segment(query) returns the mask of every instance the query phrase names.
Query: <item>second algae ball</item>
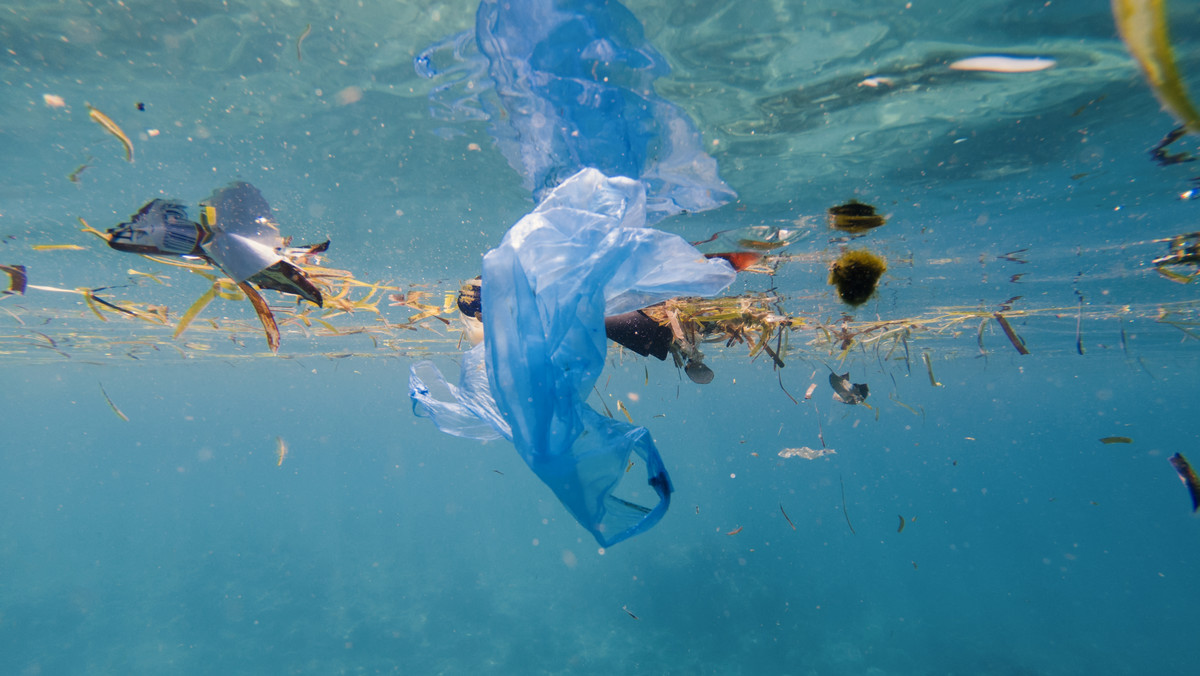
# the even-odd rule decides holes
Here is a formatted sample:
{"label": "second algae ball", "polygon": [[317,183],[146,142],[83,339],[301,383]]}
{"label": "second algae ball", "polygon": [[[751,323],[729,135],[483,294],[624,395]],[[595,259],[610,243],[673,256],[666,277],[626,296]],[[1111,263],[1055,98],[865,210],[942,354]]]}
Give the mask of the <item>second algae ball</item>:
{"label": "second algae ball", "polygon": [[836,287],[839,297],[846,305],[857,306],[863,304],[874,292],[880,278],[887,268],[885,259],[865,250],[851,250],[845,252],[832,264],[828,283]]}

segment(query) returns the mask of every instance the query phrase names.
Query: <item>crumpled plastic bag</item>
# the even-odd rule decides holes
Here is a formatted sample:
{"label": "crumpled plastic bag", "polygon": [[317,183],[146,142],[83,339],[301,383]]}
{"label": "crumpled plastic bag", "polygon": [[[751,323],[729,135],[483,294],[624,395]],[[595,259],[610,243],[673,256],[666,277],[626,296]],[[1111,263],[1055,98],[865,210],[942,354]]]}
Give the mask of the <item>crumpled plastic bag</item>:
{"label": "crumpled plastic bag", "polygon": [[[443,432],[480,439],[503,437],[511,440],[526,463],[602,546],[609,546],[651,528],[667,510],[672,489],[668,473],[647,429],[600,415],[585,402],[604,366],[607,349],[603,317],[630,311],[676,296],[713,296],[731,283],[736,273],[724,260],[708,260],[681,237],[646,226],[645,184],[625,177],[608,178],[595,169],[584,169],[553,190],[535,209],[510,229],[499,246],[484,257],[481,291],[485,340],[466,354],[458,388],[452,387],[429,361],[412,365],[409,388],[415,414],[431,418]],[[645,486],[621,487],[626,498],[613,495],[618,486],[638,475],[626,471],[632,454],[645,465]]]}
{"label": "crumpled plastic bag", "polygon": [[436,86],[430,95],[435,115],[457,120],[490,118],[496,145],[538,201],[563,180],[588,166],[608,174],[640,178],[646,183],[648,219],[651,223],[678,212],[702,212],[727,203],[737,196],[719,177],[716,161],[702,150],[700,135],[684,110],[654,94],[654,80],[671,72],[666,60],[645,38],[641,23],[627,8],[615,0],[482,0],[477,11],[474,41],[479,53],[471,53],[468,33],[452,36],[426,49],[413,60],[418,73],[428,78],[443,76],[449,82]]}

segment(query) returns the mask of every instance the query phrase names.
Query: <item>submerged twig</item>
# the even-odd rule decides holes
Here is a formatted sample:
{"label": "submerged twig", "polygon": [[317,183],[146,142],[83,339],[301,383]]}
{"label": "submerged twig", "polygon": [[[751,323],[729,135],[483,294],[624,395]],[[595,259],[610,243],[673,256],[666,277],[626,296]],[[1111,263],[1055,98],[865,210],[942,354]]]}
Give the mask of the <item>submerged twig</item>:
{"label": "submerged twig", "polygon": [[841,488],[842,509],[847,524],[852,534],[856,534],[854,529],[850,521],[846,505],[844,486],[844,483],[840,474],[839,475],[839,481]]}
{"label": "submerged twig", "polygon": [[1022,355],[1029,355],[1030,351],[1026,347],[1023,340],[1017,335],[1006,318],[998,312],[993,315],[1000,325],[1003,331],[1015,349]]}
{"label": "submerged twig", "polygon": [[797,529],[795,525],[787,514],[783,506],[780,502],[780,509],[782,514],[787,522],[791,527],[793,531],[796,531]]}

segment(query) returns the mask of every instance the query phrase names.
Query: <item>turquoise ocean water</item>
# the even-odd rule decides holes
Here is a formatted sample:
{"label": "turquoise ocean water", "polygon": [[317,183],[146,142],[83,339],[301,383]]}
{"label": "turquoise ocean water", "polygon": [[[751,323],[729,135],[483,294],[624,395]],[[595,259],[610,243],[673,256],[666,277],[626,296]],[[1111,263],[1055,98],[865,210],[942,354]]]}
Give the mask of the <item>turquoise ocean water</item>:
{"label": "turquoise ocean water", "polygon": [[[783,310],[808,322],[790,333],[782,371],[740,345],[706,344],[715,381],[696,386],[671,365],[613,350],[591,403],[622,406],[654,435],[676,489],[668,515],[650,531],[602,551],[503,440],[484,444],[445,435],[410,411],[407,367],[427,355],[451,373],[460,354],[458,329],[433,320],[398,329],[413,310],[383,303],[326,321],[370,331],[332,335],[317,324],[285,323],[279,356],[270,356],[248,304],[218,299],[177,339],[171,327],[211,282],[196,275],[111,250],[80,227],[110,228],[156,196],[193,204],[234,179],[255,184],[296,243],[333,240],[325,265],[405,291],[430,291],[433,305],[479,272],[481,258],[535,203],[490,136],[488,120],[438,110],[437,101],[468,98],[480,82],[421,78],[412,62],[425,48],[473,26],[477,2],[139,2],[22,2],[0,5],[0,265],[26,265],[31,289],[0,299],[0,673],[10,674],[1181,674],[1195,671],[1200,523],[1168,457],[1179,452],[1200,463],[1196,288],[1163,277],[1150,262],[1168,251],[1162,239],[1197,230],[1196,164],[1155,165],[1148,152],[1172,127],[1118,37],[1106,2],[762,2],[629,0],[625,4],[672,69],[654,88],[691,118],[737,200],[716,210],[667,218],[656,225],[696,242],[719,230],[762,224],[811,229],[773,276],[741,274],[730,294],[773,290]],[[889,222],[849,244],[885,255],[890,267],[872,301],[848,309],[826,283],[828,266],[847,242],[826,226],[825,210],[853,198],[876,206]],[[831,347],[820,327],[911,319],[907,343]],[[1181,72],[1200,87],[1200,11],[1178,2],[1170,11]],[[1013,74],[950,71],[949,62],[990,52],[1054,58],[1053,69]],[[167,306],[170,326],[90,310],[78,287],[114,302]],[[869,408],[832,401],[827,367],[870,385]],[[90,103],[128,133],[136,159],[87,115]],[[837,452],[814,460],[778,457],[781,449],[825,444]],[[992,316],[1003,311],[1031,353],[1019,355]],[[1171,150],[1197,150],[1192,136]]]}

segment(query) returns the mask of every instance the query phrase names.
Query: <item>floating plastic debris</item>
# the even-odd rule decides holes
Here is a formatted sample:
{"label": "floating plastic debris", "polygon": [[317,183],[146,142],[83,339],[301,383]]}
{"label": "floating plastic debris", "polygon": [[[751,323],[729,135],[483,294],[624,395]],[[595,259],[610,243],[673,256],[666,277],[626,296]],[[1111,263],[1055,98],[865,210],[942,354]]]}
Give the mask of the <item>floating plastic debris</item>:
{"label": "floating plastic debris", "polygon": [[236,182],[227,187],[219,189],[200,203],[200,223],[190,221],[184,204],[159,198],[148,202],[127,222],[107,231],[109,246],[117,250],[148,255],[161,255],[202,258],[216,265],[236,283],[249,281],[261,287],[299,296],[319,306],[323,304],[322,294],[291,259],[325,251],[329,242],[293,249],[287,247],[272,216],[269,205],[258,190],[249,183]]}
{"label": "floating plastic debris", "polygon": [[853,405],[864,403],[869,395],[868,385],[851,383],[848,372],[840,375],[830,372],[829,382],[834,391],[833,399],[842,403]]}
{"label": "floating plastic debris", "polygon": [[[449,384],[429,361],[412,365],[409,389],[415,415],[429,417],[445,433],[478,439],[509,438],[527,465],[547,484],[577,521],[605,547],[650,529],[668,509],[672,487],[665,467],[647,429],[600,415],[585,402],[603,369],[607,352],[604,319],[682,295],[714,295],[733,281],[736,272],[724,261],[706,259],[682,238],[646,226],[645,184],[623,177],[608,178],[595,169],[585,169],[558,186],[531,212],[509,230],[499,247],[485,255],[480,291],[485,340],[464,355],[458,388]],[[628,499],[613,494],[634,474],[625,471],[632,454],[646,467],[646,483],[658,500],[647,507],[631,487]]]}
{"label": "floating plastic debris", "polygon": [[27,285],[27,274],[25,265],[0,265],[0,272],[6,273],[9,277],[9,289],[3,290],[2,294],[17,294],[24,295]]}
{"label": "floating plastic debris", "polygon": [[1008,55],[984,55],[957,60],[949,65],[950,69],[964,71],[977,71],[999,73],[1024,73],[1042,71],[1057,65],[1054,59],[1046,57],[1028,57]]}
{"label": "floating plastic debris", "polygon": [[777,453],[779,457],[787,458],[796,457],[811,460],[827,455],[836,454],[836,450],[829,448],[813,449],[806,446],[796,448],[785,448]]}
{"label": "floating plastic debris", "polygon": [[717,232],[707,239],[692,244],[708,258],[721,258],[727,261],[738,271],[748,270],[771,273],[770,268],[756,270],[753,266],[769,254],[776,254],[809,234],[809,230],[797,228],[783,228],[772,226],[751,226],[737,229]]}
{"label": "floating plastic debris", "polygon": [[[654,82],[671,71],[666,59],[645,39],[642,24],[617,0],[600,3],[589,0],[529,0],[518,2],[483,0],[478,7],[473,41],[480,54],[471,54],[471,33],[458,34],[428,48],[414,59],[415,70],[424,77],[449,80],[430,93],[435,110],[450,111],[450,117],[469,119],[490,118],[496,145],[538,201],[560,182],[587,166],[607,174],[638,178],[646,182],[648,223],[679,212],[700,212],[725,204],[737,196],[719,177],[716,161],[702,150],[700,135],[684,110],[654,94]],[[438,67],[440,52],[451,51],[454,65]]]}

